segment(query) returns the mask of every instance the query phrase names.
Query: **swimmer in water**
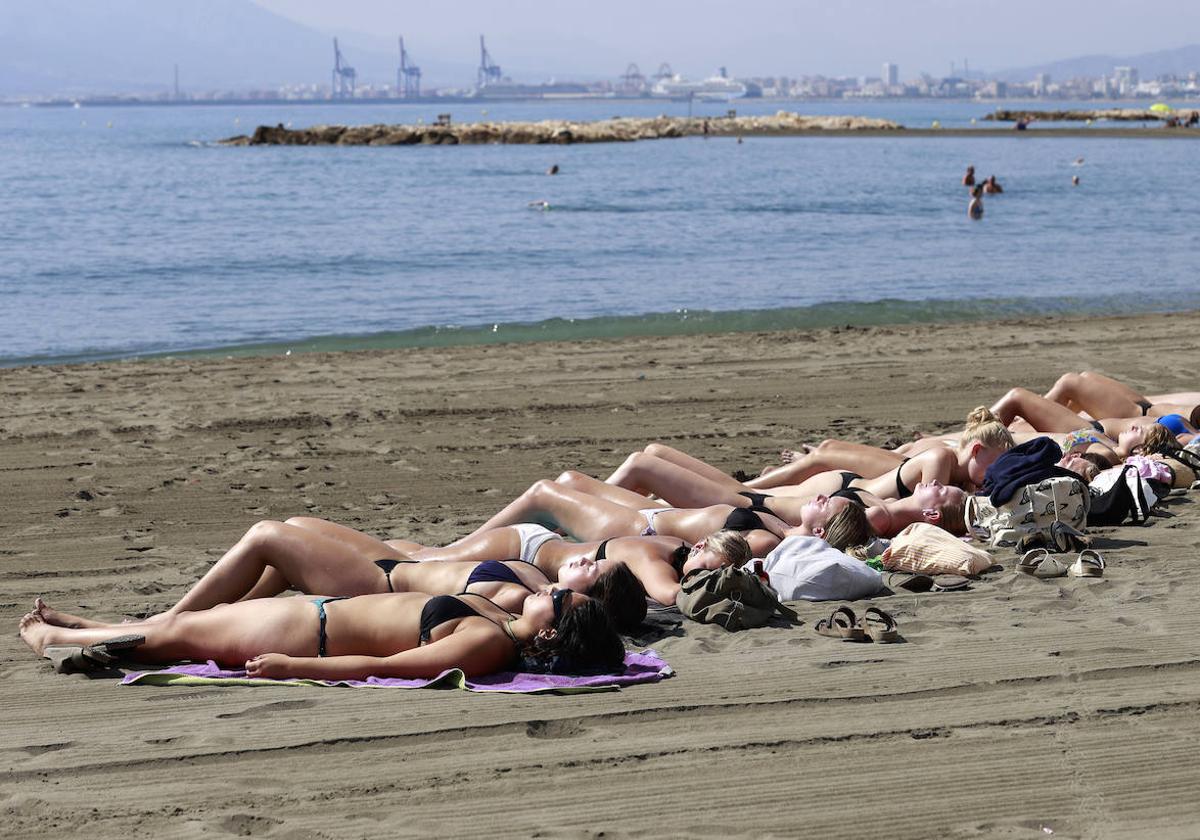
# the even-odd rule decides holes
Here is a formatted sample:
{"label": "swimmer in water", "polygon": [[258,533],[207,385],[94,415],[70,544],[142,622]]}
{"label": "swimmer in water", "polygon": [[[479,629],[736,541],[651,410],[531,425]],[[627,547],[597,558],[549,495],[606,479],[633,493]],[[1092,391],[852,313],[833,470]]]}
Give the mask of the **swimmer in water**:
{"label": "swimmer in water", "polygon": [[548,211],[552,208],[550,204],[547,200],[539,200],[537,201],[532,201],[528,203],[528,208],[544,211]]}
{"label": "swimmer in water", "polygon": [[961,182],[963,186],[972,187],[975,185],[975,169],[973,165],[968,165],[968,166]]}
{"label": "swimmer in water", "polygon": [[977,185],[972,188],[971,196],[972,197],[967,210],[968,217],[972,220],[982,220],[984,213],[984,209],[982,199],[983,189],[983,185]]}
{"label": "swimmer in water", "polygon": [[559,173],[560,169],[558,164],[553,164],[547,171],[546,175],[556,175]]}
{"label": "swimmer in water", "polygon": [[1072,185],[1077,187],[1080,183],[1080,176],[1076,175],[1072,177]]}
{"label": "swimmer in water", "polygon": [[1073,162],[1072,166],[1084,166],[1084,157],[1077,157]]}
{"label": "swimmer in water", "polygon": [[995,175],[990,175],[983,183],[983,189],[985,193],[992,194],[996,194],[1003,193],[1003,188],[998,183]]}

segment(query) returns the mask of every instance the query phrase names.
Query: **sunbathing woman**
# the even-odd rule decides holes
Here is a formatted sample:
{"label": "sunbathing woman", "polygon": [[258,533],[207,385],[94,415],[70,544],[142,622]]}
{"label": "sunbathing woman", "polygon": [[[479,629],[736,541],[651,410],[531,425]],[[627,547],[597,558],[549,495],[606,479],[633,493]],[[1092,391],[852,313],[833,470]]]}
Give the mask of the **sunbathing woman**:
{"label": "sunbathing woman", "polygon": [[[336,593],[344,595],[402,592],[448,595],[465,592],[483,595],[507,611],[519,611],[529,593],[548,585],[551,579],[533,563],[507,559],[537,553],[523,550],[521,537],[498,546],[485,557],[450,558],[458,562],[418,563],[395,547],[359,531],[319,519],[300,517],[283,522],[261,521],[250,528],[164,616],[210,608],[224,603],[271,597],[290,589],[310,594]],[[558,580],[563,586],[585,594],[592,592],[622,618],[621,630],[638,626],[645,614],[644,591],[628,567],[616,561],[603,570],[579,564],[562,568]],[[68,626],[88,626],[72,615],[57,619]]]}
{"label": "sunbathing woman", "polygon": [[77,629],[55,626],[36,608],[19,622],[20,637],[40,656],[48,645],[93,645],[122,633],[144,636],[145,642],[127,653],[131,659],[147,663],[210,659],[225,667],[246,669],[250,677],[302,677],[332,680],[378,677],[431,678],[450,668],[461,668],[469,677],[514,669],[573,671],[620,668],[624,655],[623,646],[600,603],[567,589],[544,590],[527,595],[520,615],[514,615],[482,596],[473,594],[431,596],[414,593],[367,595],[346,598],[306,597],[259,599],[167,616],[162,620]]}
{"label": "sunbathing woman", "polygon": [[1196,434],[1196,428],[1180,415],[1174,414],[1156,418],[1138,416],[1086,420],[1066,406],[1036,394],[1024,388],[1010,389],[992,408],[994,414],[1015,430],[1070,433],[1090,425],[1096,431],[1117,442],[1116,452],[1121,460],[1142,446],[1146,434],[1156,426],[1166,429],[1170,436],[1182,435],[1189,439]]}
{"label": "sunbathing woman", "polygon": [[[558,579],[576,591],[585,591],[604,602],[618,629],[631,629],[640,624],[646,613],[645,594],[666,605],[674,604],[682,575],[696,569],[711,569],[729,565],[739,567],[751,558],[750,546],[741,534],[731,531],[720,531],[701,540],[691,547],[676,538],[660,536],[620,537],[582,543],[568,542],[557,534],[535,524],[521,524],[486,530],[444,548],[427,548],[416,543],[393,540],[390,545],[402,548],[418,561],[460,561],[513,556],[514,542],[523,547],[522,559],[533,563],[551,579]],[[631,591],[608,593],[615,584]],[[628,569],[622,574],[609,574],[614,566]],[[626,575],[634,577],[631,587],[626,580]]]}
{"label": "sunbathing woman", "polygon": [[[821,472],[835,470],[852,472],[860,479],[875,479],[874,485],[858,484],[881,498],[905,498],[907,489],[918,480],[928,482],[934,480],[972,490],[982,483],[984,473],[997,456],[1014,445],[1012,437],[992,411],[980,405],[969,414],[954,450],[943,450],[931,445],[906,457],[860,444],[828,443],[805,456],[768,472],[746,483],[752,489],[767,489],[799,484]],[[932,450],[938,454],[927,455]]]}
{"label": "sunbathing woman", "polygon": [[[726,504],[695,508],[673,508],[638,494],[573,472],[564,474],[559,481],[540,480],[473,533],[469,539],[489,529],[525,522],[532,522],[564,531],[576,539],[596,540],[622,536],[668,536],[694,544],[720,529],[740,532],[750,545],[753,556],[762,557],[776,546],[785,534],[797,529],[768,513],[761,513]],[[871,536],[861,512],[836,515],[851,506],[848,500],[836,500],[838,505],[826,508],[813,504],[804,511],[797,524],[799,532],[823,537],[847,546],[867,541]],[[859,522],[862,528],[851,528],[845,523]]]}
{"label": "sunbathing woman", "polygon": [[1200,426],[1200,393],[1178,393],[1147,397],[1135,391],[1127,385],[1096,372],[1065,373],[1046,394],[1046,398],[1077,412],[1085,412],[1093,418],[1162,417],[1173,414],[1182,416],[1192,428]]}

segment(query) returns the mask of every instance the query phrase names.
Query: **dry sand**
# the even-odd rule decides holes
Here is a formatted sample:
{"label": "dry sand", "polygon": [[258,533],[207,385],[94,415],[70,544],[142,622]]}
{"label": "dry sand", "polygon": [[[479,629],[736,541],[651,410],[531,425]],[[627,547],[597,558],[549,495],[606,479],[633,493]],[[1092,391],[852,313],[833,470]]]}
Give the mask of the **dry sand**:
{"label": "dry sand", "polygon": [[[962,594],[908,595],[879,600],[900,619],[907,645],[847,645],[820,637],[811,628],[833,605],[800,604],[805,626],[736,633],[692,623],[652,642],[679,672],[675,679],[610,694],[569,697],[485,696],[458,692],[259,688],[137,688],[80,676],[57,676],[10,632],[2,648],[4,686],[0,733],[0,834],[104,837],[625,836],[1047,837],[1195,837],[1200,831],[1200,647],[1199,514],[1194,498],[1170,501],[1172,519],[1098,533],[1110,565],[1104,580],[1037,581],[1005,572]],[[39,593],[58,606],[114,618],[164,608],[255,520],[308,513],[388,536],[443,542],[470,529],[535,479],[575,466],[603,476],[632,448],[663,439],[729,469],[761,467],[782,447],[835,434],[880,443],[957,425],[969,409],[1017,383],[1044,389],[1061,370],[1098,368],[1150,392],[1200,389],[1195,364],[1200,313],[1169,316],[864,329],[221,360],[164,360],[0,371],[0,572],[4,582],[0,619],[10,630]]]}

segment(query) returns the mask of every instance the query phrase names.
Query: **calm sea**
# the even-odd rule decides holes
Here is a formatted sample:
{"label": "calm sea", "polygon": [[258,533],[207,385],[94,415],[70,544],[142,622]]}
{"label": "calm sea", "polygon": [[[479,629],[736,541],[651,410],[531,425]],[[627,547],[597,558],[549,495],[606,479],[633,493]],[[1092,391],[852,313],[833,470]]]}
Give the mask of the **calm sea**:
{"label": "calm sea", "polygon": [[[90,108],[0,108],[0,365],[59,362],[205,350],[227,353],[462,343],[995,317],[1005,314],[1150,311],[1200,307],[1194,264],[1200,245],[1192,142],[1090,138],[861,138],[695,139],[566,147],[224,148],[210,142],[266,124],[413,122],[450,110],[455,120],[581,118],[687,112],[686,103],[589,102],[472,105]],[[889,117],[910,126],[968,125],[989,106],[958,102],[838,103],[788,104],[804,113],[853,113]],[[1006,194],[987,198],[985,220],[969,223],[960,176],[967,163],[1000,178]],[[739,102],[739,113],[774,112],[780,104]],[[722,114],[726,106],[696,106],[696,113]]]}

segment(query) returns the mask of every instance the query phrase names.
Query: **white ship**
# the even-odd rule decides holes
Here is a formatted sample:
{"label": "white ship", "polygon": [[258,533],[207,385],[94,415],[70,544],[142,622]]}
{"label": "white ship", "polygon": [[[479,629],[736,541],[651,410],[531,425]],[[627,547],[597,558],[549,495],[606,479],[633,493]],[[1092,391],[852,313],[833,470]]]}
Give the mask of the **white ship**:
{"label": "white ship", "polygon": [[676,99],[687,98],[714,101],[726,101],[744,96],[748,90],[745,85],[727,77],[722,67],[718,74],[701,81],[690,81],[678,74],[658,81],[651,90],[651,95]]}

